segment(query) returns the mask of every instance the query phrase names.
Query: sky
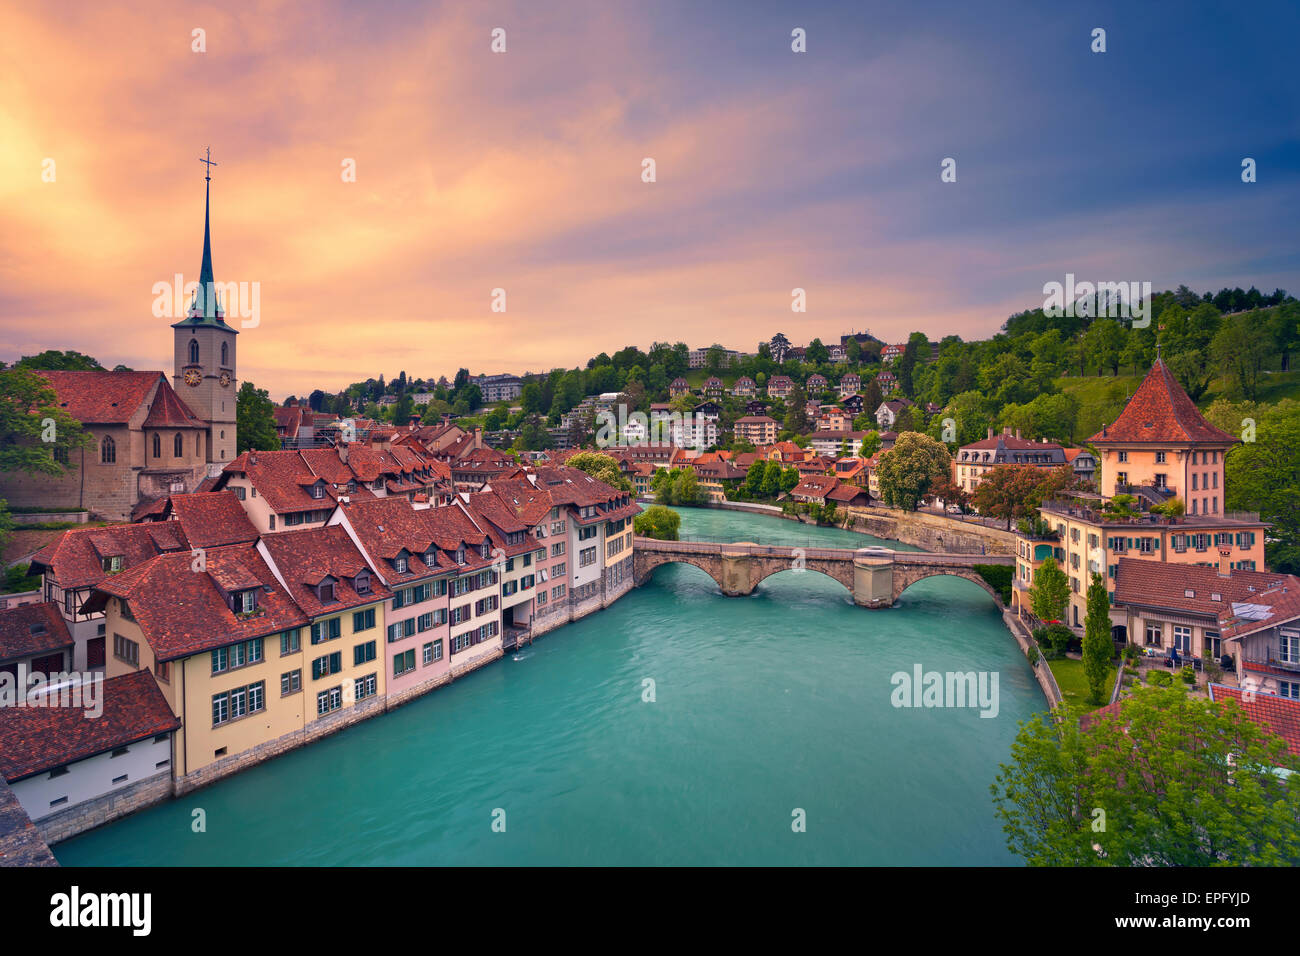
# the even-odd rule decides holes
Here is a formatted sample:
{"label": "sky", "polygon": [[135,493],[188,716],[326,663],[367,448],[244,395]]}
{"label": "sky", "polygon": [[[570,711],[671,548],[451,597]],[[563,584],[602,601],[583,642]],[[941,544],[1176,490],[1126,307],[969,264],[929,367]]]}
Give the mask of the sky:
{"label": "sky", "polygon": [[[867,329],[885,341],[904,341],[910,331],[985,339],[1012,313],[1043,305],[1045,282],[1079,280],[1300,291],[1300,75],[1294,68],[1300,9],[1294,2],[1053,4],[684,2],[240,3],[237,10],[182,2],[18,2],[0,9],[0,360],[53,348],[83,350],[105,364],[172,372],[172,322],[154,284],[197,280],[202,250],[205,149],[212,153],[212,246],[216,280],[258,289],[257,317],[228,317],[240,331],[238,375],[279,398],[375,377],[538,371],[583,364],[594,354],[661,340],[751,350],[780,330],[797,344]],[[792,312],[792,289],[806,290],[806,312]],[[1256,182],[1241,181],[1244,158],[1256,160]],[[941,181],[943,160],[955,159],[956,181]],[[806,53],[792,51],[794,29],[806,31]],[[505,52],[492,52],[495,28],[505,30]],[[1093,52],[1095,28],[1105,29],[1105,52]],[[655,182],[643,182],[644,159],[654,159]],[[504,311],[493,311],[494,289],[505,290]]]}

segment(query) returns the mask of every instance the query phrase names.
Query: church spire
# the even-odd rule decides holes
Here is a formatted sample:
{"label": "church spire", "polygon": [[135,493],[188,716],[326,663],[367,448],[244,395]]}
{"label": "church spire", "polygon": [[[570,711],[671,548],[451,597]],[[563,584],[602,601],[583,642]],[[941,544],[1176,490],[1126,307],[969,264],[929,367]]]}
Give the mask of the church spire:
{"label": "church spire", "polygon": [[224,313],[214,286],[214,274],[212,265],[210,231],[210,169],[218,164],[210,160],[210,148],[208,148],[206,157],[198,160],[208,166],[205,178],[205,217],[203,250],[199,282],[199,286],[192,299],[186,318],[182,324],[189,325],[224,325]]}

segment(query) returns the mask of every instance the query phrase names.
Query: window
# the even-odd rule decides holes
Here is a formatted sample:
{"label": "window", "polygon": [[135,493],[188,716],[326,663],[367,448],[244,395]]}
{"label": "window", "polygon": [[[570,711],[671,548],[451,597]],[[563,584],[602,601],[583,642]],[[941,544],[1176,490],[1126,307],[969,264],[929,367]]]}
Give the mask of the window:
{"label": "window", "polygon": [[139,666],[139,648],[138,643],[127,639],[119,634],[114,634],[114,657],[133,666]]}
{"label": "window", "polygon": [[200,360],[199,344],[195,339],[191,339],[188,346],[189,364],[194,365],[199,364]]}
{"label": "window", "polygon": [[1191,627],[1176,625],[1173,628],[1174,647],[1180,654],[1187,655],[1191,655]]}
{"label": "window", "polygon": [[317,482],[311,489],[311,497],[315,499],[323,499],[325,493],[324,484]]}
{"label": "window", "polygon": [[265,700],[264,681],[242,687],[238,687],[212,697],[213,726],[215,726],[265,709]]}
{"label": "window", "polygon": [[1118,463],[1128,463],[1128,455],[1127,451],[1118,451]]}
{"label": "window", "polygon": [[195,456],[202,456],[203,452],[202,447],[202,432],[196,432],[195,437]]}
{"label": "window", "polygon": [[341,618],[333,618],[323,621],[319,621],[311,624],[311,644],[315,645],[325,641],[335,639],[341,636]]}
{"label": "window", "polygon": [[1217,659],[1222,656],[1222,646],[1220,632],[1209,630],[1204,631],[1204,640],[1205,644],[1204,651],[1205,656]]}
{"label": "window", "polygon": [[[110,573],[115,573],[120,572],[123,568],[123,556],[109,556],[102,559],[102,567],[105,572]],[[126,603],[123,603],[124,608]]]}
{"label": "window", "polygon": [[1163,626],[1158,623],[1147,622],[1145,626],[1145,642],[1147,646],[1153,646],[1158,647],[1162,645],[1163,635]]}
{"label": "window", "polygon": [[433,616],[432,612],[427,612],[418,616],[417,625],[417,632],[423,632],[433,627]]}
{"label": "window", "polygon": [[404,621],[396,622],[388,626],[387,631],[387,641],[391,643],[416,634],[416,618],[411,618]]}
{"label": "window", "polygon": [[280,644],[281,656],[286,656],[300,650],[300,628],[295,628],[281,632],[280,639]]}
{"label": "window", "polygon": [[398,573],[407,573],[407,557],[403,555],[394,558],[393,560],[394,570]]}
{"label": "window", "polygon": [[104,436],[100,444],[100,459],[101,463],[108,464],[115,463],[116,457],[115,443],[111,436]]}
{"label": "window", "polygon": [[336,652],[316,658],[312,664],[313,680],[317,680],[323,677],[338,673],[341,669],[341,652]]}
{"label": "window", "polygon": [[1162,451],[1157,451],[1155,454],[1155,460],[1157,464],[1162,464],[1166,463],[1166,452]]}
{"label": "window", "polygon": [[1293,632],[1280,632],[1279,637],[1279,643],[1278,658],[1281,663],[1300,663],[1300,634]]}
{"label": "window", "polygon": [[354,700],[359,701],[374,696],[377,691],[377,674],[371,674],[356,679],[354,683]]}
{"label": "window", "polygon": [[354,588],[358,594],[370,594],[371,588],[369,574],[363,570],[354,577]]}
{"label": "window", "polygon": [[231,486],[237,499],[238,500],[242,501],[246,500],[246,489],[241,486]]}
{"label": "window", "polygon": [[1279,696],[1286,698],[1300,700],[1300,682],[1290,681],[1279,681]]}
{"label": "window", "polygon": [[165,682],[170,682],[170,662],[155,661],[154,671],[158,679]]}
{"label": "window", "polygon": [[178,431],[174,436],[173,447],[174,457],[179,458],[183,458],[183,435]]}
{"label": "window", "polygon": [[363,664],[374,660],[376,656],[376,642],[372,640],[354,647],[354,666]]}
{"label": "window", "polygon": [[566,591],[566,584],[560,584],[552,589],[552,600],[558,600],[564,598]]}
{"label": "window", "polygon": [[551,549],[551,557],[557,557],[563,555],[565,552],[565,542],[562,541],[552,544]]}
{"label": "window", "polygon": [[221,365],[224,367],[229,365],[229,354],[228,343],[223,342],[221,348]]}
{"label": "window", "polygon": [[334,582],[331,580],[320,584],[317,588],[317,597],[319,602],[324,603],[332,603],[336,601]]}
{"label": "window", "polygon": [[395,677],[399,676],[415,668],[415,649],[411,649],[394,655],[393,659],[394,665],[393,672]]}
{"label": "window", "polygon": [[161,457],[161,440],[159,434],[154,434],[152,437],[152,454],[155,459]]}
{"label": "window", "polygon": [[552,578],[557,579],[564,577],[567,571],[567,564],[563,562],[552,566],[551,573]]}
{"label": "window", "polygon": [[580,551],[580,567],[586,567],[595,563],[596,559],[596,548],[592,547]]}
{"label": "window", "polygon": [[281,675],[281,694],[284,696],[301,691],[301,670],[295,670]]}
{"label": "window", "polygon": [[548,592],[544,589],[541,589],[537,594],[535,599],[538,607],[547,603]]}
{"label": "window", "polygon": [[353,631],[357,632],[375,628],[375,609],[372,607],[359,612],[354,612],[353,617]]}
{"label": "window", "polygon": [[342,688],[340,686],[318,693],[318,699],[317,703],[318,717],[339,708],[342,706]]}

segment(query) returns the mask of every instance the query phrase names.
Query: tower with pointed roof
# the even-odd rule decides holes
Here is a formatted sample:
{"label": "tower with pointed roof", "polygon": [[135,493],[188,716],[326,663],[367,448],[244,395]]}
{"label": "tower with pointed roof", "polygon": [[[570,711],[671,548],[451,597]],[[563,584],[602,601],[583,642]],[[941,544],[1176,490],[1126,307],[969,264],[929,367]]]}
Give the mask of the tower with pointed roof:
{"label": "tower with pointed roof", "polygon": [[237,331],[226,323],[222,299],[223,287],[214,280],[210,232],[210,166],[214,164],[208,159],[200,160],[210,165],[205,180],[205,217],[202,261],[198,287],[193,296],[184,319],[174,324],[174,389],[206,425],[205,456],[213,471],[236,457],[236,400],[237,388],[236,341]]}

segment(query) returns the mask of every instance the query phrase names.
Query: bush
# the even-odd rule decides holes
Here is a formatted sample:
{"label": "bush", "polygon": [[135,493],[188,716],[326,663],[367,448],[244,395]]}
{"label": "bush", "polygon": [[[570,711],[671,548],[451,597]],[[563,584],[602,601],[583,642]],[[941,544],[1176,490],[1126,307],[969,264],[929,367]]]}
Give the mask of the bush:
{"label": "bush", "polygon": [[1065,625],[1057,623],[1049,625],[1045,628],[1044,639],[1051,649],[1052,657],[1057,658],[1063,657],[1075,637],[1072,631]]}
{"label": "bush", "polygon": [[1180,677],[1187,685],[1193,685],[1197,682],[1194,667],[1191,663],[1183,665],[1180,671]]}
{"label": "bush", "polygon": [[1218,683],[1222,681],[1224,670],[1216,660],[1207,658],[1204,665],[1207,681],[1211,683]]}
{"label": "bush", "polygon": [[6,569],[0,589],[5,593],[19,593],[34,590],[40,585],[40,575],[29,575],[30,564],[16,565]]}
{"label": "bush", "polygon": [[1140,649],[1135,645],[1130,644],[1125,646],[1123,653],[1124,660],[1129,663],[1133,663],[1140,658]]}
{"label": "bush", "polygon": [[1147,676],[1147,683],[1154,686],[1163,687],[1170,686],[1173,682],[1173,676],[1168,672],[1160,670],[1151,670]]}
{"label": "bush", "polygon": [[1031,644],[1025,651],[1026,657],[1031,667],[1036,667],[1037,664],[1041,655],[1037,646]]}
{"label": "bush", "polygon": [[1010,606],[1011,602],[1012,581],[1015,569],[1011,566],[997,565],[974,565],[973,570],[992,588],[999,593],[1004,605]]}

